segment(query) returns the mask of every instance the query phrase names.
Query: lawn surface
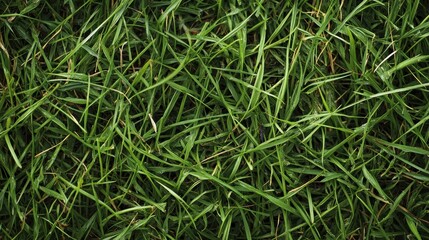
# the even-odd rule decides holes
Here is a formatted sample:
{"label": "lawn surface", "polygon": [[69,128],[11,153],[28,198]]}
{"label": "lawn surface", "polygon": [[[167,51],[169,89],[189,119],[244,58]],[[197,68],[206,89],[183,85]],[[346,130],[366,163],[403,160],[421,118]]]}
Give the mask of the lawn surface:
{"label": "lawn surface", "polygon": [[429,2],[421,0],[361,1],[256,1],[186,1],[80,0],[74,1],[0,0],[0,239],[395,239],[429,239]]}

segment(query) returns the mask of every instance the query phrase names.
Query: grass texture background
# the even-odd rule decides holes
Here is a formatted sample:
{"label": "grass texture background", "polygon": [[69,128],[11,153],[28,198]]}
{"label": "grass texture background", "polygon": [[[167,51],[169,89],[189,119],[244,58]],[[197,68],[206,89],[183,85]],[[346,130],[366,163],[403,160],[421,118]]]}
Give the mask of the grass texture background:
{"label": "grass texture background", "polygon": [[429,239],[429,9],[429,1],[378,1],[374,0],[354,1],[299,0],[295,1],[243,0],[223,1],[80,0],[74,1],[0,0],[0,239],[401,239]]}

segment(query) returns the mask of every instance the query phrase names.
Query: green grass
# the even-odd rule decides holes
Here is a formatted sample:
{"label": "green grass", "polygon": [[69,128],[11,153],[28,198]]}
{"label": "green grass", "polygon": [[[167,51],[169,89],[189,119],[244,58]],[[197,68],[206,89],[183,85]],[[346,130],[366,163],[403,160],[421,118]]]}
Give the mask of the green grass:
{"label": "green grass", "polygon": [[0,239],[429,239],[429,14],[427,1],[303,1],[150,1],[114,0],[16,1],[0,0],[0,179]]}

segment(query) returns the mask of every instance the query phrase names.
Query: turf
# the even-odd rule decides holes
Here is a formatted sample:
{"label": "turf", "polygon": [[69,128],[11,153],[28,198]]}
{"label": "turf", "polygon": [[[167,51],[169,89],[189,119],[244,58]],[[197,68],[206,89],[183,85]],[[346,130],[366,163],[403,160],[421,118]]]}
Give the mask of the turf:
{"label": "turf", "polygon": [[429,7],[427,1],[324,1],[320,0],[274,1],[184,1],[82,0],[74,1],[0,0],[0,179],[0,239],[429,239]]}

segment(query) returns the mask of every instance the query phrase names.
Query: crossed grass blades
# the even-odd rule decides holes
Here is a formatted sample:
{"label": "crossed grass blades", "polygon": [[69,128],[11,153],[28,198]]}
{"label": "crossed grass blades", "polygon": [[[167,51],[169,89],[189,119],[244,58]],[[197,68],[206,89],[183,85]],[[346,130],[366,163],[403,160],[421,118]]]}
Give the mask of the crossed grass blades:
{"label": "crossed grass blades", "polygon": [[429,25],[427,1],[221,1],[69,1],[14,1],[0,0],[0,92],[0,239],[394,239],[428,239],[429,89]]}

